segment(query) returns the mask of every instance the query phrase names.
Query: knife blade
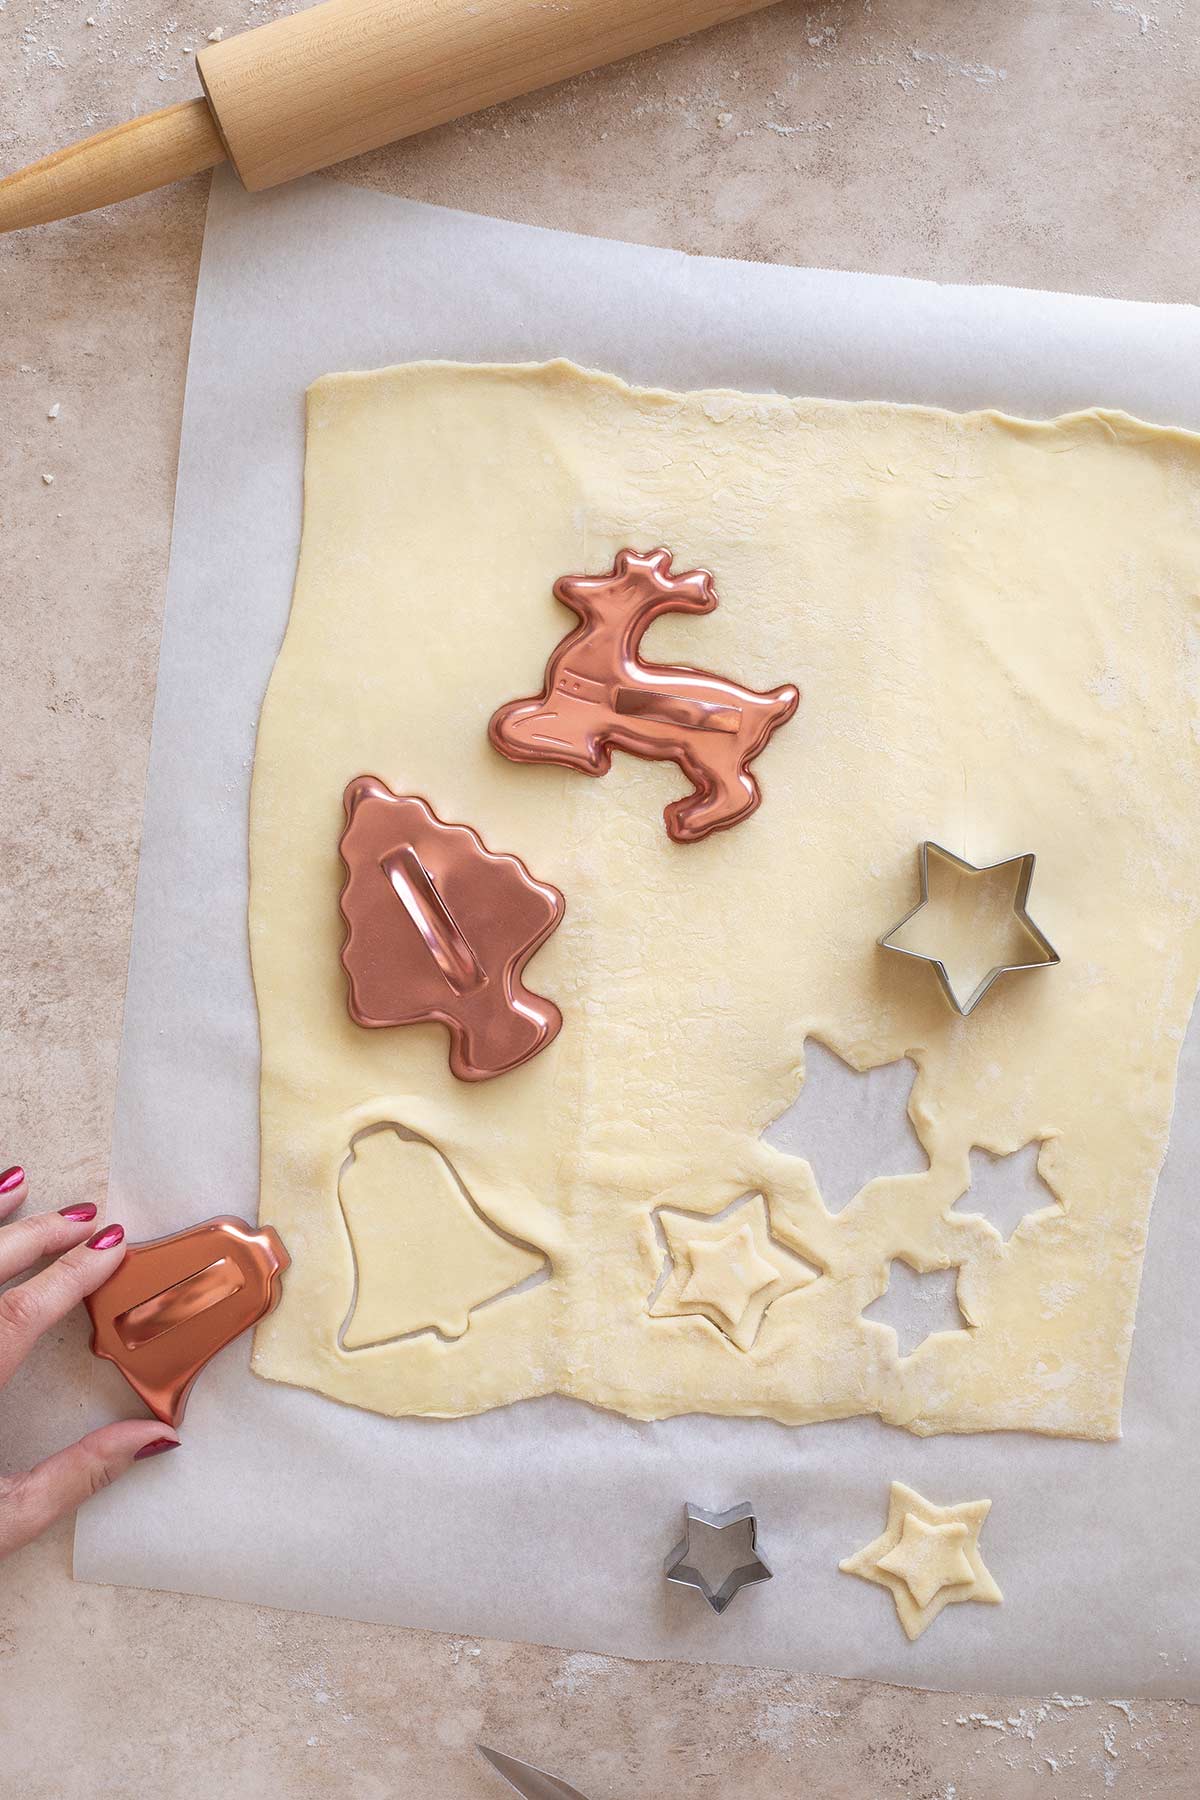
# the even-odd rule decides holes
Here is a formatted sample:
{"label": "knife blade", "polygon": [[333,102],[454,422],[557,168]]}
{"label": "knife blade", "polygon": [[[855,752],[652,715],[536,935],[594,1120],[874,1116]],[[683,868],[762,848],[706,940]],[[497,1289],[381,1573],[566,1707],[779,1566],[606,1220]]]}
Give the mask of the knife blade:
{"label": "knife blade", "polygon": [[492,1766],[524,1800],[586,1800],[578,1790],[552,1775],[529,1764],[478,1743],[478,1750]]}

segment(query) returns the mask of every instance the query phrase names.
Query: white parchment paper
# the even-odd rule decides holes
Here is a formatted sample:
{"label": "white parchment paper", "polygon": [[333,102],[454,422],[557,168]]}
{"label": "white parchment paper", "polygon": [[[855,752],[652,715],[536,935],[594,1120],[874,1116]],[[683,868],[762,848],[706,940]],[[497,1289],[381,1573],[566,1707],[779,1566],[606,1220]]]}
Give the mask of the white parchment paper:
{"label": "white parchment paper", "polygon": [[[921,1440],[869,1420],[789,1430],[766,1422],[691,1418],[639,1425],[562,1400],[531,1401],[466,1422],[389,1421],[250,1376],[245,1338],[214,1362],[190,1400],[183,1450],[94,1501],[79,1517],[75,1573],[82,1579],[176,1589],[356,1617],[631,1655],[754,1663],[952,1688],[1200,1696],[1200,1592],[1194,1555],[1200,1523],[1200,1360],[1195,1329],[1200,1278],[1200,1028],[1184,1049],[1171,1151],[1155,1203],[1121,1444],[1093,1445],[1002,1434]],[[707,260],[481,219],[314,180],[254,198],[220,175],[210,205],[194,323],[120,1077],[109,1211],[137,1238],[163,1234],[222,1209],[254,1218],[257,1206],[257,1030],[246,939],[248,792],[258,709],[286,623],[300,527],[304,388],[319,373],[426,358],[538,360],[561,354],[639,382],[1002,408],[1042,416],[1096,403],[1200,429],[1200,314],[1197,310]],[[886,1592],[838,1573],[837,1561],[880,1533],[893,1477],[944,1503],[986,1496],[995,1502],[981,1542],[1006,1604],[950,1608],[915,1646],[904,1640]],[[775,1580],[743,1593],[723,1618],[661,1579],[685,1498],[713,1508],[751,1499]],[[130,1412],[129,1391],[105,1365],[94,1384],[98,1414]]]}

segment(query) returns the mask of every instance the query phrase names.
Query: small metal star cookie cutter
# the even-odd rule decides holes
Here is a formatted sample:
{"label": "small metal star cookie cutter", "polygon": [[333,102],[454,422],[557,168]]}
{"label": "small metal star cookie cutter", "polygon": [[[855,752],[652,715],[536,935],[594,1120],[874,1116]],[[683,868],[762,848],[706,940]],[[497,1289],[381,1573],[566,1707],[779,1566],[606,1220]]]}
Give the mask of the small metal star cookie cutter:
{"label": "small metal star cookie cutter", "polygon": [[[877,940],[879,947],[932,965],[944,992],[955,1012],[964,1018],[972,1012],[1001,975],[1057,966],[1062,958],[1028,913],[1027,903],[1037,858],[1033,852],[987,865],[974,865],[931,840],[925,840],[919,847],[920,899],[899,922]],[[960,999],[954,988],[945,963],[937,957],[908,948],[892,941],[900,932],[930,902],[929,861],[931,853],[965,872],[979,874],[1017,864],[1019,869],[1013,900],[1013,915],[1041,954],[1031,960],[993,965],[964,1001]]]}
{"label": "small metal star cookie cutter", "polygon": [[[722,1614],[742,1587],[773,1579],[772,1572],[759,1553],[757,1546],[757,1520],[751,1503],[742,1503],[722,1512],[712,1512],[687,1502],[685,1506],[685,1535],[666,1559],[665,1574],[668,1582],[692,1588],[699,1592],[717,1615]],[[703,1541],[706,1532],[719,1533],[740,1525],[747,1525],[746,1559],[727,1573],[715,1589],[700,1565],[708,1562]]]}

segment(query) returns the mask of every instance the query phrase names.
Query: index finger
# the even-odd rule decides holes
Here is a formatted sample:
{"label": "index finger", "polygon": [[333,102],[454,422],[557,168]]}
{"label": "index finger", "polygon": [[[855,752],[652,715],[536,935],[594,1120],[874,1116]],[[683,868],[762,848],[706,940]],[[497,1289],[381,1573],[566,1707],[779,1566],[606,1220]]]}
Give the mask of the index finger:
{"label": "index finger", "polygon": [[120,1225],[106,1225],[85,1243],[65,1253],[42,1272],[0,1293],[0,1386],[11,1376],[44,1331],[61,1319],[118,1268],[125,1254],[124,1231]]}
{"label": "index finger", "polygon": [[28,1183],[24,1169],[19,1165],[13,1165],[0,1173],[0,1219],[17,1210],[28,1196]]}

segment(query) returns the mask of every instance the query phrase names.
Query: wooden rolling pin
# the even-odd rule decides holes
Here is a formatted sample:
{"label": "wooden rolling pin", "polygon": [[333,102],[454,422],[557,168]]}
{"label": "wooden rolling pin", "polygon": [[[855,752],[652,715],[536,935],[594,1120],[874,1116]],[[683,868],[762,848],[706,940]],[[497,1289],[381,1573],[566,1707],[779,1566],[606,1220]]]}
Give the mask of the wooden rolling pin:
{"label": "wooden rolling pin", "polygon": [[247,189],[257,191],[769,4],[772,0],[326,0],[316,6],[204,48],[196,58],[204,96],[146,115],[64,149],[0,181],[0,232],[53,220],[112,203],[229,160]]}

